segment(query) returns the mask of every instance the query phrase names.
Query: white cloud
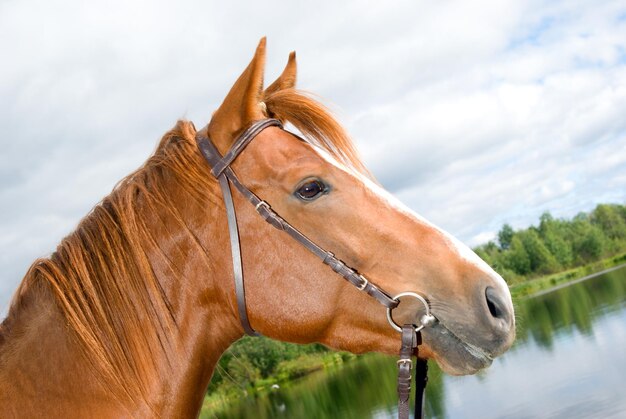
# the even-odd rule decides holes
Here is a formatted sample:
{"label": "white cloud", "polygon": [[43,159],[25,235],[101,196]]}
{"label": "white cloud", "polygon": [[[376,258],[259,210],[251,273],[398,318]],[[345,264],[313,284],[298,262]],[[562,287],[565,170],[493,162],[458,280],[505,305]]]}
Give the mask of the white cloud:
{"label": "white cloud", "polygon": [[472,245],[493,237],[504,221],[523,228],[548,209],[558,216],[570,216],[599,202],[626,201],[626,86],[626,5],[621,1],[466,1],[335,2],[177,2],[66,2],[10,1],[0,3],[0,47],[6,62],[0,69],[0,125],[3,129],[0,158],[0,312],[33,258],[46,254],[118,180],[145,160],[160,137],[181,116],[203,125],[249,59],[259,37],[269,35],[268,79],[279,73],[290,50],[298,50],[300,85],[341,107],[339,114],[355,138],[367,162],[384,184],[417,211]]}

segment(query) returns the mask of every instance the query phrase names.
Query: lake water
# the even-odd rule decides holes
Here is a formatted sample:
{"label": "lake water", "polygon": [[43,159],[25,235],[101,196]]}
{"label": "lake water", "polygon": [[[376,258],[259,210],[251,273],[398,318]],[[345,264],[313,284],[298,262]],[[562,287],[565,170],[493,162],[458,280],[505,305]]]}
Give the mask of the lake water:
{"label": "lake water", "polygon": [[[515,346],[503,356],[497,359],[489,369],[476,376],[452,377],[443,374],[431,363],[427,393],[427,417],[452,418],[626,418],[626,267],[564,288],[517,303],[518,337]],[[369,354],[335,371],[314,374],[270,394],[245,401],[220,418],[392,418],[396,416],[396,371],[395,358]]]}

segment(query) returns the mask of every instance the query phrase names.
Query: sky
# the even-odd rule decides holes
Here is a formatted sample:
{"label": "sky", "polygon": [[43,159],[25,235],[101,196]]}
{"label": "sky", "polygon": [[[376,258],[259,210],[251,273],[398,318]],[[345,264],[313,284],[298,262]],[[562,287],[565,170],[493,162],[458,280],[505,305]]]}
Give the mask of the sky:
{"label": "sky", "polygon": [[4,312],[15,289],[34,258],[49,255],[85,214],[152,153],[160,137],[182,117],[203,127],[252,56],[260,37],[268,36],[267,82],[281,72],[290,51],[297,50],[299,87],[320,96],[350,132],[368,166],[383,185],[415,211],[472,246],[492,240],[504,222],[521,229],[535,222],[545,210],[558,217],[570,217],[603,202],[626,203],[626,1],[529,0],[417,1],[261,1],[59,1],[3,0],[0,5],[0,130],[0,312]]}

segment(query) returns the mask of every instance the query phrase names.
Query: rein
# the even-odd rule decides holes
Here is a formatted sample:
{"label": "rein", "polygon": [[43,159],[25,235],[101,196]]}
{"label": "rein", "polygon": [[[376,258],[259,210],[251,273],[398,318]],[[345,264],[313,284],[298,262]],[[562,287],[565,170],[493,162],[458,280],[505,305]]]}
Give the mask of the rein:
{"label": "rein", "polygon": [[[285,232],[319,258],[334,271],[361,291],[374,298],[387,309],[387,318],[392,327],[402,333],[398,378],[398,394],[399,398],[398,419],[409,419],[409,398],[411,386],[411,372],[413,365],[412,357],[421,342],[421,329],[433,325],[437,320],[430,312],[428,302],[418,294],[411,292],[404,292],[393,297],[387,292],[371,282],[363,275],[334,256],[332,252],[326,250],[316,244],[274,211],[267,202],[261,199],[240,182],[230,165],[252,140],[264,129],[273,126],[283,129],[282,123],[276,119],[263,119],[254,122],[236,139],[228,152],[223,157],[209,138],[198,133],[196,139],[199,149],[211,168],[211,173],[219,181],[226,209],[228,224],[236,294],[239,316],[244,330],[248,335],[261,336],[251,325],[247,313],[240,241],[235,209],[230,186],[231,184],[252,204],[259,215],[267,222],[277,229]],[[398,306],[402,296],[410,296],[419,300],[425,306],[426,314],[420,318],[420,325],[406,324],[401,327],[392,319],[392,310]],[[415,418],[423,418],[423,409],[424,391],[427,380],[427,361],[417,358],[416,365],[416,385]]]}

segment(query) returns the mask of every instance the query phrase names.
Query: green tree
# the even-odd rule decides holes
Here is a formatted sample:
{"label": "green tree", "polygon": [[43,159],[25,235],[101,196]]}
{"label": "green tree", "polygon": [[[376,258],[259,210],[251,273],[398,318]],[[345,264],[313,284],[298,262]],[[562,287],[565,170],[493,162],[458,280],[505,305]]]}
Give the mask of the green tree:
{"label": "green tree", "polygon": [[588,261],[595,260],[602,256],[606,244],[606,240],[600,229],[589,229],[583,237],[581,241],[578,242],[577,252],[583,260]]}
{"label": "green tree", "polygon": [[498,241],[501,249],[505,250],[509,249],[514,235],[514,231],[508,223],[503,225],[502,229],[498,233]]}
{"label": "green tree", "polygon": [[566,240],[561,237],[555,229],[548,229],[543,235],[543,240],[547,248],[561,266],[566,268],[570,266],[574,259],[571,245]]}
{"label": "green tree", "polygon": [[618,205],[600,204],[595,208],[590,217],[593,224],[597,225],[605,234],[608,238],[617,240],[626,238],[626,221],[622,218],[620,209]]}
{"label": "green tree", "polygon": [[497,262],[497,256],[500,251],[497,245],[493,241],[489,241],[489,242],[483,245],[474,248],[474,250],[477,254],[482,259],[488,264],[492,266]]}
{"label": "green tree", "polygon": [[514,235],[511,240],[508,250],[505,255],[504,259],[505,267],[520,275],[527,275],[531,270],[530,258],[520,238]]}
{"label": "green tree", "polygon": [[539,228],[542,233],[548,226],[552,225],[556,222],[555,221],[553,217],[549,211],[545,211],[540,217],[540,226]]}
{"label": "green tree", "polygon": [[245,387],[252,384],[257,380],[261,378],[261,373],[248,358],[245,354],[240,356],[232,356],[227,364],[228,377],[240,386]]}
{"label": "green tree", "polygon": [[555,220],[549,212],[544,212],[540,218],[539,233],[543,242],[549,251],[555,258],[558,263],[561,267],[570,267],[574,259],[571,245],[565,237],[567,230],[566,225],[570,223],[559,220]]}
{"label": "green tree", "polygon": [[572,235],[571,238],[573,251],[577,258],[579,263],[583,263],[596,260],[602,256],[609,243],[607,238],[602,230],[597,226],[591,223],[588,215],[579,214],[574,219],[571,230]]}
{"label": "green tree", "polygon": [[544,274],[554,272],[560,268],[559,264],[554,256],[544,244],[536,230],[530,228],[516,234],[520,239],[528,256],[530,271]]}

